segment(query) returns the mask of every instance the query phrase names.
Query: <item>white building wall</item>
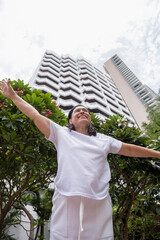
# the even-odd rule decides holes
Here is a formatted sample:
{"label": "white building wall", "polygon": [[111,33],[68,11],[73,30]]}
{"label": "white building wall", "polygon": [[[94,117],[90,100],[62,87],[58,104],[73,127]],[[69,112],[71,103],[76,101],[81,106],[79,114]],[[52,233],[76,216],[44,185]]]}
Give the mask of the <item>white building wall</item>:
{"label": "white building wall", "polygon": [[[105,69],[107,73],[109,73],[117,87],[127,105],[131,112],[139,127],[141,128],[143,122],[148,122],[147,113],[147,107],[154,107],[156,104],[156,100],[155,100],[157,95],[150,89],[146,86],[142,84],[139,80],[117,55],[114,55],[111,59],[107,60],[104,64],[104,69]],[[126,112],[126,108],[124,111]]]}
{"label": "white building wall", "polygon": [[83,58],[74,59],[69,55],[65,55],[59,56],[52,51],[46,51],[44,55],[32,77],[29,82],[29,85],[34,88],[40,89],[44,92],[50,92],[57,103],[62,110],[67,114],[70,109],[74,106],[78,104],[84,104],[89,110],[93,112],[103,120],[111,115],[116,114],[124,115],[131,123],[131,124],[135,124],[135,121],[130,111],[125,103],[116,86],[109,75],[102,72],[96,68]]}
{"label": "white building wall", "polygon": [[124,78],[131,88],[135,93],[145,107],[152,106],[152,107],[156,105],[156,103],[155,99],[157,96],[157,94],[151,89],[146,85],[143,85],[142,83],[134,74],[126,65],[119,57],[118,55],[114,55],[111,59],[111,60],[113,63],[117,68]]}
{"label": "white building wall", "polygon": [[[25,215],[23,211],[24,217],[22,214],[21,219],[21,225],[16,225],[16,227],[12,226],[11,226],[9,230],[9,234],[17,240],[28,240],[29,238],[30,223],[28,218],[26,214]],[[45,240],[49,240],[50,232],[49,222],[46,222],[45,229],[44,227],[44,232]],[[34,219],[37,219],[37,215],[36,213],[31,206],[27,205],[29,206],[26,206],[27,210],[30,212]],[[34,234],[36,234],[36,225],[35,227]],[[27,230],[29,231],[26,231]]]}

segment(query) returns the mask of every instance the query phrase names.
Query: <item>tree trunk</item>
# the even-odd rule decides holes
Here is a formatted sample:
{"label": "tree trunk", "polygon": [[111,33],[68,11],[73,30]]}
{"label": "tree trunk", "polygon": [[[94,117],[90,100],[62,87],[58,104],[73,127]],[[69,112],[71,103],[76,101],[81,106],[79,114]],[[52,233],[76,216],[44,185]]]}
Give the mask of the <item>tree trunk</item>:
{"label": "tree trunk", "polygon": [[132,197],[126,202],[124,210],[123,210],[121,215],[120,218],[122,219],[122,223],[120,225],[120,239],[123,240],[128,240],[128,221],[130,216],[131,210],[131,208],[133,204],[134,200],[134,196],[130,196]]}
{"label": "tree trunk", "polygon": [[39,231],[39,223],[36,231],[35,239],[33,240],[37,240],[38,235]]}
{"label": "tree trunk", "polygon": [[33,217],[27,209],[23,204],[22,204],[18,206],[16,205],[13,206],[17,209],[20,209],[24,211],[25,212],[27,216],[30,221],[30,228],[29,239],[27,240],[34,240],[34,218]]}
{"label": "tree trunk", "polygon": [[44,238],[44,224],[45,223],[41,224],[40,231],[40,236]]}
{"label": "tree trunk", "polygon": [[8,201],[4,207],[5,208],[1,209],[0,216],[0,238],[1,240],[2,232],[2,228],[3,230],[2,226],[5,218],[7,214],[10,210],[11,207],[15,200],[19,197],[22,192],[26,187],[28,183],[29,179],[29,172],[28,170],[26,178],[22,186],[15,192],[13,193],[15,194],[11,195]]}

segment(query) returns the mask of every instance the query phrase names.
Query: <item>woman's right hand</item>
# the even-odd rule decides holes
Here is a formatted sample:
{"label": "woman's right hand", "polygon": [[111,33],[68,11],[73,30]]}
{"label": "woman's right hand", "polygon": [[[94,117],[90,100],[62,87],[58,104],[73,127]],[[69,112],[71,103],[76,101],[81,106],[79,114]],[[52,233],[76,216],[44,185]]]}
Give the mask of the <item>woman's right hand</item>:
{"label": "woman's right hand", "polygon": [[12,100],[16,94],[14,90],[13,89],[10,84],[10,80],[6,81],[6,79],[3,79],[0,83],[0,88],[1,88],[0,92],[6,97],[11,99]]}

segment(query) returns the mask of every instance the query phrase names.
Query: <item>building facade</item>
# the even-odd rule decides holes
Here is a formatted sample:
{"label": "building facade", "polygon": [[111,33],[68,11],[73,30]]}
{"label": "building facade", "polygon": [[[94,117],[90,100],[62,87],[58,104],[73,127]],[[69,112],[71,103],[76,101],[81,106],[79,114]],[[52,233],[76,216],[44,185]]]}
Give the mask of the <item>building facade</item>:
{"label": "building facade", "polygon": [[106,72],[110,75],[114,82],[118,90],[122,96],[127,105],[135,119],[140,128],[143,122],[148,122],[146,109],[148,108],[146,107],[154,107],[156,104],[156,100],[157,94],[152,91],[148,86],[142,84],[139,80],[134,74],[119,57],[118,55],[114,55],[113,57],[104,63],[104,68]]}
{"label": "building facade", "polygon": [[60,108],[67,114],[70,109],[74,106],[78,104],[84,104],[90,111],[94,113],[103,120],[111,115],[118,114],[122,116],[129,120],[132,125],[137,124],[121,95],[115,84],[109,74],[105,74],[99,70],[83,58],[74,59],[72,56],[66,55],[59,56],[52,51],[46,51],[44,55],[32,77],[29,82],[29,85],[34,88],[42,90],[45,93],[50,92]]}

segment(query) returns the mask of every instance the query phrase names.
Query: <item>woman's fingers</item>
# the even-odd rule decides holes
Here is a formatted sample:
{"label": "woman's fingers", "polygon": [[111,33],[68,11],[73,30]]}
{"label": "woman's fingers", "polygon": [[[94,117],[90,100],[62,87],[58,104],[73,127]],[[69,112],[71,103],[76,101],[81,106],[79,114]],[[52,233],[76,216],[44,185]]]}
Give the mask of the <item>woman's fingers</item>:
{"label": "woman's fingers", "polygon": [[7,86],[10,87],[10,80],[7,81]]}
{"label": "woman's fingers", "polygon": [[10,81],[9,79],[7,82],[7,79],[3,79],[0,83],[0,86],[4,86],[8,85],[9,87]]}
{"label": "woman's fingers", "polygon": [[1,83],[0,82],[0,87],[3,88],[4,88],[5,84],[5,81],[3,79]]}
{"label": "woman's fingers", "polygon": [[0,83],[0,85],[1,91],[0,91],[3,95],[5,91],[6,92],[8,89],[9,85],[8,84],[10,83],[7,82],[6,84],[6,79],[3,79]]}
{"label": "woman's fingers", "polygon": [[2,88],[3,84],[4,84],[3,79],[0,83],[0,87]]}

